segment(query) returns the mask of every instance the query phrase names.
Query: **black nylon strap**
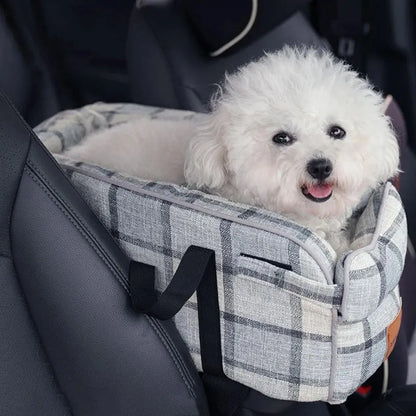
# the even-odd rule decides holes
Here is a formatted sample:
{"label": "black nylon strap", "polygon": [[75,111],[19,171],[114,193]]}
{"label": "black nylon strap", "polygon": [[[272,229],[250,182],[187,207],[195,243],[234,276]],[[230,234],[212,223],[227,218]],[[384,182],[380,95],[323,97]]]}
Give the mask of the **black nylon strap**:
{"label": "black nylon strap", "polygon": [[195,246],[190,246],[184,254],[176,272],[171,281],[164,291],[158,297],[154,288],[155,272],[155,268],[146,264],[132,261],[130,267],[130,271],[129,278],[132,302],[135,309],[139,311],[155,317],[162,320],[166,320],[172,318],[177,313],[196,290],[206,274],[208,270],[215,275],[215,255],[214,251]]}
{"label": "black nylon strap", "polygon": [[129,283],[132,303],[135,311],[147,313],[155,303],[157,300],[157,295],[154,286],[155,267],[142,263],[131,261],[129,273]]}
{"label": "black nylon strap", "polygon": [[225,376],[223,372],[222,365],[221,337],[220,328],[220,312],[219,308],[215,258],[215,253],[213,250],[206,263],[204,277],[201,281],[197,291],[198,309],[199,331],[202,367],[205,372],[211,375],[220,376]]}
{"label": "black nylon strap", "polygon": [[158,296],[154,288],[155,274],[155,268],[146,264],[132,261],[130,267],[129,280],[132,304],[135,310],[163,320],[170,319],[178,312],[193,293],[197,290],[199,328],[202,365],[204,372],[217,376],[223,376],[221,347],[220,324],[220,316],[216,274],[215,251],[195,246],[190,246],[184,254],[176,272],[166,289]]}

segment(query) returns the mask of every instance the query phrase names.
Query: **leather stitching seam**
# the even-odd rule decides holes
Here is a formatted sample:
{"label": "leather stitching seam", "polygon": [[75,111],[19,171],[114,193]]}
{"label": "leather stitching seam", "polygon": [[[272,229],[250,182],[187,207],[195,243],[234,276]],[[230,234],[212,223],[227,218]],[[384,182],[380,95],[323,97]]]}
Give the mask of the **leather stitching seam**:
{"label": "leather stitching seam", "polygon": [[[105,256],[105,251],[97,240],[93,237],[93,233],[89,229],[89,227],[85,224],[68,204],[66,204],[62,197],[59,196],[59,201],[80,224],[87,230],[90,235],[88,238],[100,248],[102,252],[102,256]],[[52,191],[55,195],[53,195],[51,194],[54,199],[58,199],[54,196],[60,194],[56,190],[42,173],[29,159],[27,162],[30,167],[37,173],[48,186],[50,189],[50,193]],[[124,283],[127,288],[127,281],[123,278],[123,274],[116,264],[112,264],[113,269],[117,270],[119,277]]]}
{"label": "leather stitching seam", "polygon": [[117,275],[119,274],[115,272],[114,268],[96,247],[94,247],[94,242],[74,220],[62,207],[60,203],[56,199],[54,195],[47,189],[45,185],[41,183],[37,177],[28,169],[25,168],[26,173],[30,176],[35,183],[40,187],[49,198],[65,216],[76,228],[81,234],[93,249],[96,253],[112,272],[112,273],[126,291],[129,294],[129,290],[124,281]]}

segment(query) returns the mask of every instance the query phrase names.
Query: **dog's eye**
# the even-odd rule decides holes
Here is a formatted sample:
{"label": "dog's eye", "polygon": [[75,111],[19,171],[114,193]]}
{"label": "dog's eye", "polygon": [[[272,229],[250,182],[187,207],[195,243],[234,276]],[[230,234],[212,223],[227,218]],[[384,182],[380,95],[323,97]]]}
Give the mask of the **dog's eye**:
{"label": "dog's eye", "polygon": [[276,143],[282,145],[288,145],[292,144],[295,140],[295,138],[289,134],[283,131],[282,131],[273,136],[272,140]]}
{"label": "dog's eye", "polygon": [[335,126],[331,126],[328,130],[328,135],[333,138],[336,139],[343,139],[346,134],[345,130],[338,126],[334,125]]}

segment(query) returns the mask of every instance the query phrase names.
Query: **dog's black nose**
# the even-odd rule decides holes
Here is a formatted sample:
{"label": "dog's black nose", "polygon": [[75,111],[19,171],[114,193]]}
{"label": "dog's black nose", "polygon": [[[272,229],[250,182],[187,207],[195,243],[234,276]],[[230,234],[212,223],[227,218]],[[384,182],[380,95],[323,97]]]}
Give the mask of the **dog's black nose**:
{"label": "dog's black nose", "polygon": [[322,159],[313,159],[308,162],[307,167],[307,172],[314,178],[322,181],[323,180],[327,178],[331,173],[333,169],[332,162],[328,159],[324,159],[320,158]]}

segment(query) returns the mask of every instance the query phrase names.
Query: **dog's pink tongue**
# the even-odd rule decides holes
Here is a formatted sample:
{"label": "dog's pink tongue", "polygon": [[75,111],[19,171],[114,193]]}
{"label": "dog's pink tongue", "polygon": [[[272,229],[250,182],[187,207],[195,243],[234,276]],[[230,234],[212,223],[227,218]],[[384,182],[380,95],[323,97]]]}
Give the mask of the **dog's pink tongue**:
{"label": "dog's pink tongue", "polygon": [[317,199],[320,199],[328,197],[331,193],[332,191],[332,187],[330,184],[324,183],[325,184],[321,184],[307,185],[307,192]]}

